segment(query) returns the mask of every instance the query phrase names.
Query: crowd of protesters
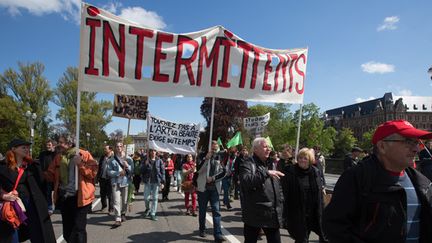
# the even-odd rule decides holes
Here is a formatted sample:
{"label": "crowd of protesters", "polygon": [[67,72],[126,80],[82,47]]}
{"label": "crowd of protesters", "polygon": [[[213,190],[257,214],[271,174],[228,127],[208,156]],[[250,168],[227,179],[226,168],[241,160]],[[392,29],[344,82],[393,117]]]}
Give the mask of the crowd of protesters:
{"label": "crowd of protesters", "polygon": [[[171,154],[150,149],[146,153],[142,150],[128,156],[123,143],[119,142],[113,146],[104,145],[104,153],[97,162],[88,151],[76,148],[73,140],[67,135],[59,136],[57,142],[50,140],[46,142],[46,150],[40,153],[38,160],[33,160],[29,155],[30,142],[20,139],[11,140],[5,157],[0,159],[0,209],[8,207],[9,214],[1,215],[0,228],[0,242],[56,242],[50,217],[55,209],[61,212],[64,239],[68,242],[87,242],[87,215],[95,198],[95,184],[100,184],[101,212],[113,216],[113,228],[120,227],[127,219],[127,213],[131,211],[135,194],[139,193],[140,185],[144,184],[144,217],[157,221],[158,204],[169,201],[170,190],[184,193],[184,213],[198,218],[199,237],[206,237],[206,215],[208,204],[210,204],[213,222],[213,235],[215,242],[225,241],[222,231],[220,207],[221,202],[227,210],[231,210],[233,200],[240,200],[244,242],[256,242],[264,234],[269,242],[281,242],[280,229],[286,229],[295,242],[308,242],[310,233],[317,233],[320,242],[382,242],[386,240],[397,242],[432,242],[432,200],[430,176],[432,171],[428,166],[431,160],[432,133],[416,129],[404,120],[385,122],[378,127],[372,138],[373,152],[367,156],[361,148],[354,146],[343,162],[344,171],[334,189],[330,203],[325,207],[325,174],[326,163],[319,146],[300,149],[296,155],[292,146],[285,144],[280,152],[272,151],[266,139],[258,137],[253,141],[251,151],[245,146],[220,149],[217,141],[212,141],[209,151],[196,154]],[[416,170],[412,160],[420,157],[421,161]],[[426,140],[425,148],[420,151],[421,139]],[[160,190],[162,195],[158,202]]]}

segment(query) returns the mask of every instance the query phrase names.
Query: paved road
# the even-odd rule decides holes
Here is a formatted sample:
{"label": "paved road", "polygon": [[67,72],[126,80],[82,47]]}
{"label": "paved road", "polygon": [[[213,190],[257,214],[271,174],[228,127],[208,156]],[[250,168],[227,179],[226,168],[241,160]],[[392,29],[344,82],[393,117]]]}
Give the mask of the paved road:
{"label": "paved road", "polygon": [[[141,186],[141,193],[136,198],[132,206],[132,210],[127,215],[128,220],[123,223],[121,227],[114,229],[111,228],[114,218],[106,214],[98,213],[101,206],[99,200],[94,201],[93,212],[88,215],[88,223],[87,227],[88,237],[88,242],[144,242],[148,243],[165,242],[213,242],[211,216],[211,212],[208,211],[206,224],[208,229],[206,238],[199,237],[198,232],[198,217],[189,216],[185,215],[184,202],[184,194],[172,190],[169,195],[170,200],[166,202],[159,202],[158,209],[158,221],[152,221],[143,217],[144,204]],[[239,201],[235,200],[232,205],[233,209],[229,211],[222,205],[221,208],[223,232],[228,242],[236,243],[244,241],[242,229],[244,224],[241,221],[241,211]],[[61,216],[56,212],[52,217],[55,232],[58,239],[57,242],[63,242],[61,224]],[[282,242],[294,242],[289,236],[286,230],[281,229]],[[329,186],[334,185],[336,176],[326,176]],[[311,234],[311,242],[318,242],[316,234]],[[258,242],[266,242],[265,238]]]}

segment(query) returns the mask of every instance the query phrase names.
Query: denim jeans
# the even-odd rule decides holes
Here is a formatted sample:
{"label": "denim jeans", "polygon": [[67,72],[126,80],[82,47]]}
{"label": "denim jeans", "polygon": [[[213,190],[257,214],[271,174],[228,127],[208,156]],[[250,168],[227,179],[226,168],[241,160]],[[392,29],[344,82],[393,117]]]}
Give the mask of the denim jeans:
{"label": "denim jeans", "polygon": [[182,181],[183,178],[182,177],[182,170],[175,170],[174,175],[176,179],[176,185],[178,189],[181,185]]}
{"label": "denim jeans", "polygon": [[222,181],[222,187],[224,192],[223,201],[224,205],[228,206],[229,205],[230,205],[229,195],[231,184],[231,176],[227,177],[224,177]]}
{"label": "denim jeans", "polygon": [[222,237],[221,227],[221,223],[220,204],[218,191],[216,189],[214,190],[206,190],[203,192],[198,192],[199,215],[199,228],[200,232],[204,232],[206,228],[205,225],[207,205],[210,200],[210,205],[212,210],[213,224],[214,230],[213,228],[213,233],[215,238],[219,238]]}
{"label": "denim jeans", "polygon": [[[144,197],[146,209],[149,209],[151,215],[156,215],[157,209],[158,198],[159,184],[155,183],[145,183],[144,186]],[[152,202],[151,206],[150,204],[150,197],[151,195]]]}

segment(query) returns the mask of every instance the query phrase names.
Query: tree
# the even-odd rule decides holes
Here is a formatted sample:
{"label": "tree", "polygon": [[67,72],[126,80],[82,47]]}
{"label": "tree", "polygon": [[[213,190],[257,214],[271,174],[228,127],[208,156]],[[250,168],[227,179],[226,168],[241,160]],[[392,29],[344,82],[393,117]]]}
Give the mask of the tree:
{"label": "tree", "polygon": [[291,145],[295,144],[296,133],[295,130],[295,125],[292,120],[293,116],[290,110],[290,104],[286,104],[278,103],[273,106],[263,105],[259,104],[259,105],[252,106],[249,108],[250,112],[250,117],[261,116],[270,113],[270,119],[269,123],[267,127],[262,135],[263,137],[270,136],[272,143],[276,150],[282,149],[282,145],[287,143]]}
{"label": "tree", "polygon": [[368,131],[364,133],[363,133],[361,141],[359,142],[359,146],[363,149],[369,151],[371,150],[373,146],[372,143],[372,137],[376,129],[377,128],[373,128]]}
{"label": "tree", "polygon": [[[84,140],[88,132],[90,134],[89,149],[91,151],[102,148],[103,141],[109,140],[104,130],[105,126],[111,121],[111,116],[107,113],[112,110],[112,103],[108,101],[96,101],[96,93],[92,92],[81,92],[80,125],[80,137]],[[60,107],[58,112],[56,118],[60,120],[66,132],[67,132],[74,136],[76,129],[77,96],[78,78],[78,69],[73,67],[68,67],[58,82],[55,91],[55,96],[54,103]]]}
{"label": "tree", "polygon": [[[11,107],[15,107],[14,113],[17,115],[13,117],[6,115],[6,116],[14,120],[12,121],[23,120],[17,117],[24,117],[25,112],[28,110],[37,115],[35,123],[35,137],[34,154],[38,153],[43,143],[48,138],[48,127],[51,120],[48,118],[49,112],[48,102],[52,99],[53,93],[49,85],[48,81],[43,75],[45,68],[43,64],[38,62],[25,64],[18,62],[18,72],[10,68],[6,70],[3,75],[0,75],[0,93],[3,97],[8,95],[18,105],[14,106],[1,106],[9,111]],[[25,137],[29,136],[29,132],[25,133],[20,132],[19,134]],[[24,122],[22,129],[29,131]],[[2,100],[7,103],[9,101]]]}
{"label": "tree", "polygon": [[[224,144],[234,135],[236,131],[241,131],[242,118],[246,117],[248,114],[247,102],[245,101],[234,100],[218,98],[215,98],[215,104],[213,134],[213,139],[215,140],[220,136]],[[206,119],[207,125],[204,132],[200,138],[199,147],[203,147],[208,148],[208,141],[210,134],[210,125],[212,102],[212,98],[206,97],[203,101],[201,108],[201,114]]]}
{"label": "tree", "polygon": [[351,151],[352,147],[356,144],[357,140],[353,135],[353,133],[351,129],[347,128],[342,128],[338,133],[336,136],[335,142],[334,157],[339,158],[343,157],[344,156]]}
{"label": "tree", "polygon": [[109,138],[112,144],[116,144],[115,143],[123,141],[124,137],[124,134],[122,130],[121,129],[117,129],[115,130],[109,134]]}
{"label": "tree", "polygon": [[0,98],[0,150],[2,153],[8,150],[8,143],[14,138],[20,137],[24,138],[29,136],[29,130],[26,124],[26,121],[21,111],[21,109],[15,101],[9,96],[6,95]]}

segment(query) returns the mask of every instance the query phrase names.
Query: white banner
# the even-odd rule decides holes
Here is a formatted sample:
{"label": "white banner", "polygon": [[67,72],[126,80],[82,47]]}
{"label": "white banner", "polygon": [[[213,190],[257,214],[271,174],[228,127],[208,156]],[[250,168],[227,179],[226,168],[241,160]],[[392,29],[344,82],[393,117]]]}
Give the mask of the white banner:
{"label": "white banner", "polygon": [[[304,48],[298,49],[275,50],[260,47],[245,41],[221,26],[214,27],[192,33],[180,34],[169,33],[141,26],[83,2],[81,10],[80,45],[79,91],[87,91],[116,93],[121,92],[128,95],[178,97],[186,96],[193,97],[215,97],[241,100],[286,103],[303,103],[308,49]],[[269,36],[268,39],[277,38],[277,36]]]}
{"label": "white banner", "polygon": [[247,117],[243,119],[244,123],[244,128],[247,130],[254,130],[255,132],[255,134],[262,133],[267,125],[270,119],[270,113],[268,113],[262,116],[252,117]]}
{"label": "white banner", "polygon": [[200,125],[191,123],[176,123],[151,116],[152,115],[148,114],[148,125],[147,129],[148,137],[148,143],[149,149],[153,149],[159,151],[180,154],[189,154],[187,153],[195,154],[199,136]]}

